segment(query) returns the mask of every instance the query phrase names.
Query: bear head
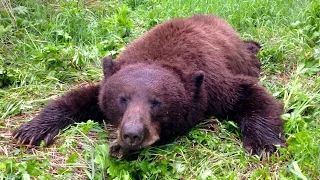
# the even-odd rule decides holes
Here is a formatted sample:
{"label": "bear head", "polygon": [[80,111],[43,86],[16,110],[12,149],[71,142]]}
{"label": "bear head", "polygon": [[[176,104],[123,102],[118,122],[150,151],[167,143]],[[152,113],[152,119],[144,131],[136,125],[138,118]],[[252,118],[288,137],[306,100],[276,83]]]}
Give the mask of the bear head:
{"label": "bear head", "polygon": [[102,82],[99,98],[99,105],[106,119],[117,128],[118,134],[116,145],[124,149],[133,150],[137,150],[153,144],[157,142],[166,142],[175,137],[184,133],[195,125],[195,119],[201,119],[204,114],[206,104],[203,85],[204,75],[203,71],[198,71],[184,77],[167,68],[158,65],[141,63],[124,65],[120,68],[116,68],[116,63],[109,58],[105,58],[103,64],[104,79]]}

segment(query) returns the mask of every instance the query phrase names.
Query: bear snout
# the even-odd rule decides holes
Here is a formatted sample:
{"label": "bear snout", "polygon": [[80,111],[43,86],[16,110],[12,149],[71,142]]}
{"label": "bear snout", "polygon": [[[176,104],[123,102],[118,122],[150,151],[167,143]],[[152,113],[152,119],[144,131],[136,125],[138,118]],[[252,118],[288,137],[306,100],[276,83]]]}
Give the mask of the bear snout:
{"label": "bear snout", "polygon": [[143,141],[145,136],[145,132],[144,128],[142,124],[124,124],[121,131],[121,137],[124,143],[130,148],[137,149],[134,147],[140,147]]}

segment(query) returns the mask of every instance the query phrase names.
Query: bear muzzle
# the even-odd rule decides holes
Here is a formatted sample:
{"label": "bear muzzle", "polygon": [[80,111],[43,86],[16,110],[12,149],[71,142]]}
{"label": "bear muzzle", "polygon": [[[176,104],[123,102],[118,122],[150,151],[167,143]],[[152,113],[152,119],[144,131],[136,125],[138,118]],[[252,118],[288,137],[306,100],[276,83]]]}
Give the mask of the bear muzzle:
{"label": "bear muzzle", "polygon": [[125,124],[122,126],[121,133],[121,138],[128,148],[137,149],[135,148],[141,146],[145,136],[145,131],[142,123],[137,123],[135,124]]}

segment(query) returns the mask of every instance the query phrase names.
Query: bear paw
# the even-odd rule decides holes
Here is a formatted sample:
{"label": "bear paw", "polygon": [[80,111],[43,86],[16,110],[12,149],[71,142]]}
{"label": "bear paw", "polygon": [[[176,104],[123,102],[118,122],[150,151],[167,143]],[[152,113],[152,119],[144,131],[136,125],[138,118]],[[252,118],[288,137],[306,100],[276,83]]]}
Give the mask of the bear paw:
{"label": "bear paw", "polygon": [[43,142],[43,139],[47,146],[53,143],[54,138],[59,132],[60,128],[52,126],[45,126],[44,124],[40,124],[35,121],[31,121],[27,123],[22,125],[18,130],[14,131],[12,135],[14,139],[18,140],[18,144],[23,144],[31,146],[34,145],[39,146],[42,140]]}

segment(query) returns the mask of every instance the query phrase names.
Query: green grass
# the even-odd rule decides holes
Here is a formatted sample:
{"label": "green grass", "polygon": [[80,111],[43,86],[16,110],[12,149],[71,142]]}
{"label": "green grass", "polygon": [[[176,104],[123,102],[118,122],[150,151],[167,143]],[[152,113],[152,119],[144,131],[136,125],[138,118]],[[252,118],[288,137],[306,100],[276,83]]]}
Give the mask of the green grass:
{"label": "green grass", "polygon": [[[123,0],[100,1],[70,0],[1,0],[0,9],[0,179],[175,179],[317,179],[320,175],[320,20],[320,0],[250,0],[245,1],[231,0]],[[248,155],[242,147],[239,130],[234,123],[227,121],[200,125],[186,135],[165,146],[144,149],[136,161],[118,161],[109,157],[107,139],[112,138],[112,133],[108,133],[99,125],[90,121],[72,127],[59,135],[55,144],[49,147],[28,148],[15,146],[10,136],[12,131],[23,123],[30,120],[51,100],[83,83],[98,81],[102,76],[100,59],[106,55],[117,56],[128,43],[155,25],[174,17],[189,16],[195,14],[216,14],[228,20],[244,39],[253,39],[263,43],[264,49],[259,53],[263,66],[263,71],[260,82],[275,96],[282,101],[285,107],[284,119],[288,149],[281,149],[282,156],[278,158],[273,156],[270,161],[260,161],[259,157]]]}

